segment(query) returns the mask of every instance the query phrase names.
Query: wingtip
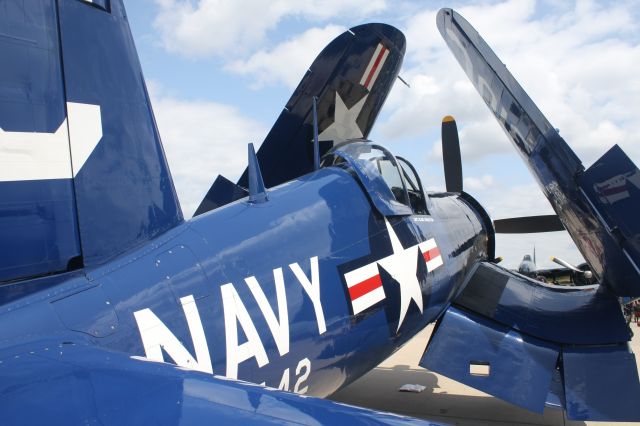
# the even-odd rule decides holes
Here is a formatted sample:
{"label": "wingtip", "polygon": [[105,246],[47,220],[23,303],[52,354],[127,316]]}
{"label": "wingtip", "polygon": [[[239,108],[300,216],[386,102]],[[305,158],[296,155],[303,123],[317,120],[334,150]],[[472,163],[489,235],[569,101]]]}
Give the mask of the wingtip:
{"label": "wingtip", "polygon": [[450,8],[441,8],[438,12],[436,16],[436,23],[438,28],[442,35],[443,33],[444,35],[444,30],[445,20],[447,16],[451,16],[453,12],[454,11]]}

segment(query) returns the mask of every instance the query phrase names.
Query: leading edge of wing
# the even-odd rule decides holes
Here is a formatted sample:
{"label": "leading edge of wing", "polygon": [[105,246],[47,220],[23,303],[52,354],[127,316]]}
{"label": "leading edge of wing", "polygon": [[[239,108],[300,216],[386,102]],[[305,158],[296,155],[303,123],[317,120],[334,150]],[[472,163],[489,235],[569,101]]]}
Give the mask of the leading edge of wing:
{"label": "leading edge of wing", "polygon": [[295,394],[184,369],[171,364],[154,362],[86,344],[59,340],[42,340],[0,350],[0,410],[3,424],[41,424],[46,423],[83,424],[202,424],[213,419],[220,424],[278,424],[287,423],[310,424],[391,424],[400,425],[425,423],[416,419],[373,411]]}
{"label": "leading edge of wing", "polygon": [[[528,159],[540,144],[547,142],[545,147],[553,150],[555,155],[562,155],[564,161],[563,165],[571,174],[583,168],[579,159],[543,114],[500,59],[470,23],[463,17],[452,9],[440,9],[437,18],[437,27],[448,46],[475,87],[500,124],[523,156]],[[540,179],[535,170],[534,175]]]}

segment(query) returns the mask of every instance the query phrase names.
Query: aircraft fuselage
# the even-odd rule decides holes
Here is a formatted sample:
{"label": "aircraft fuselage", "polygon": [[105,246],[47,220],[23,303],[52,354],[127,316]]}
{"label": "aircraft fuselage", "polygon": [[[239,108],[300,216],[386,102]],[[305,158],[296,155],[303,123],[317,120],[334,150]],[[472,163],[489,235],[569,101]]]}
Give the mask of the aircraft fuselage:
{"label": "aircraft fuselage", "polygon": [[[4,317],[0,324],[0,340],[38,333],[69,335],[68,340],[86,339],[97,345],[153,360],[174,363],[183,367],[264,384],[273,387],[325,397],[369,371],[444,311],[476,261],[487,257],[487,232],[479,213],[458,194],[434,194],[429,201],[429,214],[383,218],[372,206],[360,183],[346,171],[331,166],[270,190],[268,203],[250,204],[244,199],[188,221],[142,247],[93,270],[19,283],[13,291],[41,286],[43,290],[2,306]],[[13,296],[6,289],[5,300]]]}

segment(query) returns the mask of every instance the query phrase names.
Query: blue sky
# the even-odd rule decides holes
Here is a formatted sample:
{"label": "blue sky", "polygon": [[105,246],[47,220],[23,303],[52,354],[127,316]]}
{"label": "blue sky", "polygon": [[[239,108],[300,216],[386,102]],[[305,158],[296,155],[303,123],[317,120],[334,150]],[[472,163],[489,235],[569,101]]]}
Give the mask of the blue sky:
{"label": "blue sky", "polygon": [[[264,0],[139,0],[126,2],[129,20],[150,91],[163,142],[185,215],[190,217],[218,173],[235,180],[245,167],[246,142],[260,143],[310,63],[325,44],[347,28],[366,22],[384,22],[400,28],[407,37],[407,52],[401,74],[411,88],[398,83],[394,87],[370,138],[411,161],[418,169],[426,188],[443,189],[439,131],[441,117],[450,113],[456,117],[460,131],[466,190],[478,198],[494,218],[553,213],[528,171],[446,47],[435,26],[435,14],[441,6],[453,7],[469,20],[492,47],[587,167],[616,142],[636,161],[640,161],[640,9],[636,1],[604,2],[580,1],[555,2],[527,0],[442,2],[367,0],[328,0],[322,1]],[[551,254],[579,263],[580,257],[565,233],[500,236],[497,250],[512,267],[536,244],[539,265],[548,265]]]}

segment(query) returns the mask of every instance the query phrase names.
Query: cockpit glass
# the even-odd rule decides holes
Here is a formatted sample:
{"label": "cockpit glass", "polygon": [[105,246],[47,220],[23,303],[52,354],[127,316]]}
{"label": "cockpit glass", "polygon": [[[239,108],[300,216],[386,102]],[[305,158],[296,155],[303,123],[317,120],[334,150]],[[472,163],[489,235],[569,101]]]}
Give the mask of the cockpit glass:
{"label": "cockpit glass", "polygon": [[397,163],[391,154],[379,147],[368,143],[359,142],[355,142],[340,146],[340,150],[348,154],[361,164],[362,168],[374,168],[377,173],[380,174],[398,202],[409,205],[405,191],[403,181]]}
{"label": "cockpit glass", "polygon": [[420,190],[418,183],[417,184],[418,180],[417,176],[411,168],[407,164],[405,159],[397,158],[401,168],[405,181],[407,185],[407,189],[410,190],[416,191]]}
{"label": "cockpit glass", "polygon": [[336,151],[345,154],[358,164],[358,167],[368,175],[381,177],[396,201],[410,207],[418,214],[427,214],[422,186],[414,168],[404,159],[395,157],[384,148],[366,141],[355,140],[339,144],[327,153],[323,159],[323,166],[330,166],[345,165],[344,159]]}

